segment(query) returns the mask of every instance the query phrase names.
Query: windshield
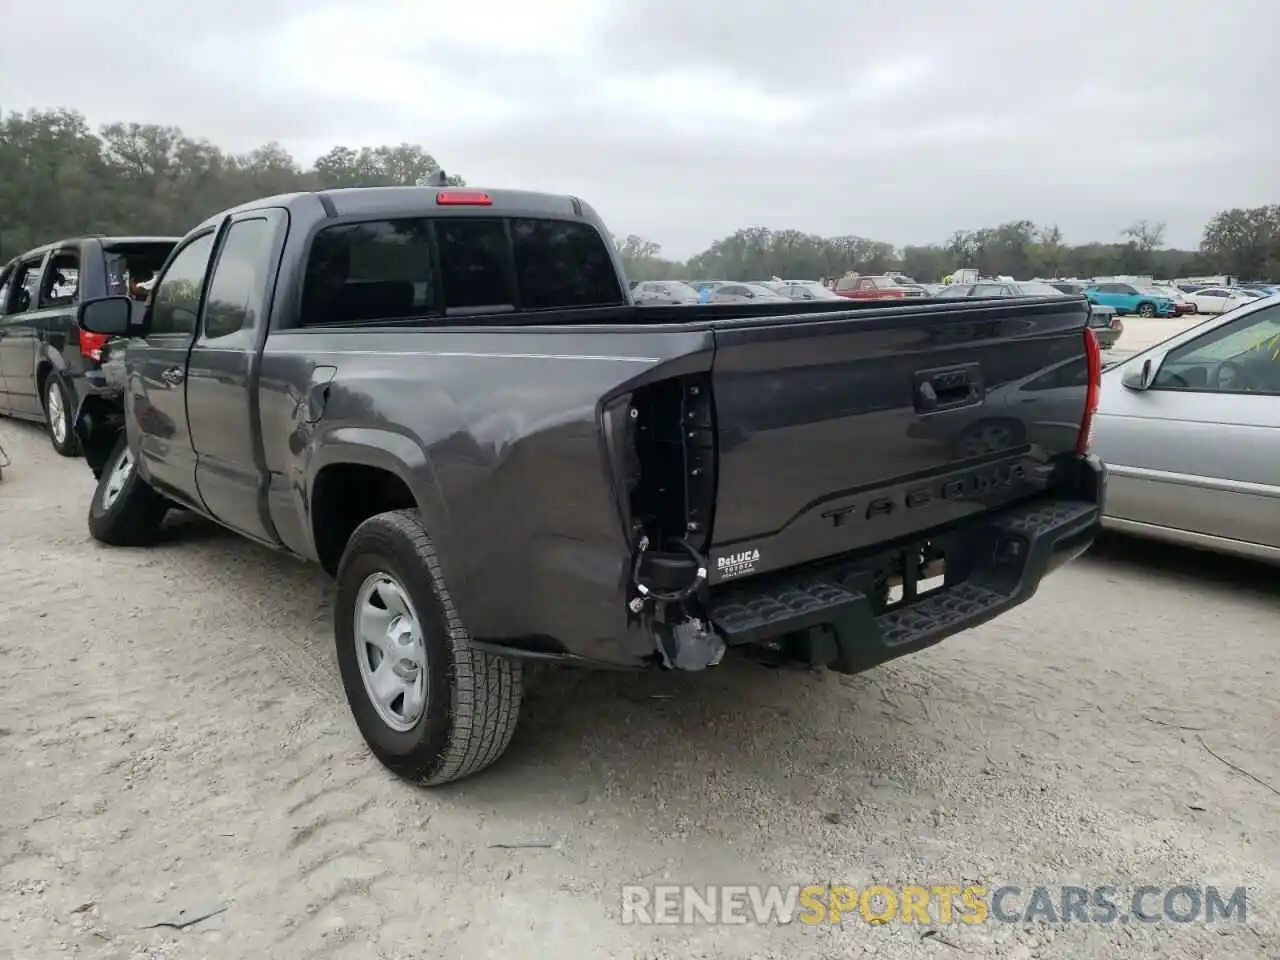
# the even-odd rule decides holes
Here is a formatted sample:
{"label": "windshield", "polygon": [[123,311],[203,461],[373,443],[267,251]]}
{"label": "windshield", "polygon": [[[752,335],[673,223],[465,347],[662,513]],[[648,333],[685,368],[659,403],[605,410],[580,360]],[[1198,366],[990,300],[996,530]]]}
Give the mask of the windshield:
{"label": "windshield", "polygon": [[753,293],[757,296],[761,296],[776,297],[780,296],[777,291],[761,284],[749,284],[742,284],[747,290]]}
{"label": "windshield", "polygon": [[875,277],[870,280],[875,289],[896,289],[901,285],[893,278],[889,277]]}
{"label": "windshield", "polygon": [[1052,285],[1047,283],[1034,282],[1016,283],[1015,288],[1020,295],[1025,296],[1064,296],[1063,291]]}
{"label": "windshield", "polygon": [[1172,292],[1156,287],[1148,287],[1142,289],[1141,293],[1145,295],[1172,298]]}
{"label": "windshield", "polygon": [[[1246,325],[1206,345],[1201,345],[1196,348],[1195,353],[1197,359],[1228,360],[1239,358],[1251,352],[1264,353],[1274,353],[1280,341],[1280,315],[1272,315],[1257,323]],[[1213,340],[1210,334],[1205,340]]]}

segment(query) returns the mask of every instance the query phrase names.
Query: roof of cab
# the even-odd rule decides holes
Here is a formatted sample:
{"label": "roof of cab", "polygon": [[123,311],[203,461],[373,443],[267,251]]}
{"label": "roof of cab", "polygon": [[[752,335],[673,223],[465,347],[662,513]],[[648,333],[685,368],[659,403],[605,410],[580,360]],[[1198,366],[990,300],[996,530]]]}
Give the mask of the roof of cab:
{"label": "roof of cab", "polygon": [[[491,216],[536,216],[577,219],[600,225],[599,215],[586,203],[574,196],[515,190],[498,190],[481,187],[390,186],[338,188],[324,191],[284,194],[249,201],[214,215],[194,229],[200,229],[218,223],[228,215],[273,207],[299,210],[318,201],[328,217],[365,216],[376,217],[453,216],[477,215],[481,210]],[[492,202],[484,206],[443,206],[437,203],[437,195],[458,192],[487,194]]]}

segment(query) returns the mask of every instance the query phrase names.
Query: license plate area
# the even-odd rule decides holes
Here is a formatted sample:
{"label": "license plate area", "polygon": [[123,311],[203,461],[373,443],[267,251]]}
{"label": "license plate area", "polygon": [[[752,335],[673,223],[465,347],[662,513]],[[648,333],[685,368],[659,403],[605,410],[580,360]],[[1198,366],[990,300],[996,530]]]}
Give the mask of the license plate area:
{"label": "license plate area", "polygon": [[917,600],[946,588],[948,584],[946,550],[930,541],[926,541],[895,552],[884,558],[875,572],[871,597],[876,615],[905,607]]}

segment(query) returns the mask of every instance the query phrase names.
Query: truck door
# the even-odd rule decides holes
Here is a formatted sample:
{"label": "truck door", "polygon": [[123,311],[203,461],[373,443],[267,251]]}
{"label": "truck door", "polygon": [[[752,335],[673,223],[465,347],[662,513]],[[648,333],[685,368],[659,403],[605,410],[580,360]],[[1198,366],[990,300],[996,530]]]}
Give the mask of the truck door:
{"label": "truck door", "polygon": [[0,374],[4,378],[8,412],[18,416],[33,417],[43,413],[36,383],[36,361],[38,338],[36,313],[41,278],[48,255],[40,254],[18,262],[13,274],[7,304],[0,304]]}
{"label": "truck door", "polygon": [[260,426],[257,414],[257,373],[278,255],[288,217],[282,209],[268,209],[242,214],[233,219],[216,254],[198,332],[187,365],[186,391],[188,424],[196,458],[195,473],[199,495],[208,511],[221,522],[253,538],[273,544],[280,542],[266,508],[267,469],[261,455]]}
{"label": "truck door", "polygon": [[194,340],[217,229],[212,226],[179,247],[162,272],[152,294],[147,337],[131,340],[126,349],[130,374],[126,402],[132,410],[128,422],[135,424],[140,434],[137,445],[139,469],[145,479],[174,498],[201,508],[195,481],[195,456],[188,427],[185,382],[188,355]]}

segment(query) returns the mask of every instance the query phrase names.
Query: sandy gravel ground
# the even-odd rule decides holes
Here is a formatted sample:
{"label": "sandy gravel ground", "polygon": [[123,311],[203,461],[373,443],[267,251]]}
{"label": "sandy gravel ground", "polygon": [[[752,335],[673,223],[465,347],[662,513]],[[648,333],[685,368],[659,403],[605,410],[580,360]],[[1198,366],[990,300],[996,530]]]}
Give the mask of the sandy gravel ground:
{"label": "sandy gravel ground", "polygon": [[[1215,958],[1280,956],[1280,796],[1214,758],[1206,748],[1280,789],[1280,597],[1272,569],[1123,542],[1107,545],[1053,577],[1031,603],[991,625],[857,679],[730,664],[703,677],[558,675],[532,701],[508,756],[486,775],[429,793],[391,779],[365,752],[342,700],[331,649],[327,579],[317,572],[193,521],[175,523],[167,543],[148,551],[106,550],[88,540],[84,516],[92,479],[82,462],[59,459],[36,428],[0,420],[0,440],[13,460],[0,486],[0,956],[19,958],[558,958],[815,958],[820,957]],[[938,883],[1249,886],[1247,924],[892,926],[621,926],[620,883]],[[225,905],[225,912],[182,929],[151,925],[183,922]],[[510,850],[492,845],[535,840],[554,845]]]}

